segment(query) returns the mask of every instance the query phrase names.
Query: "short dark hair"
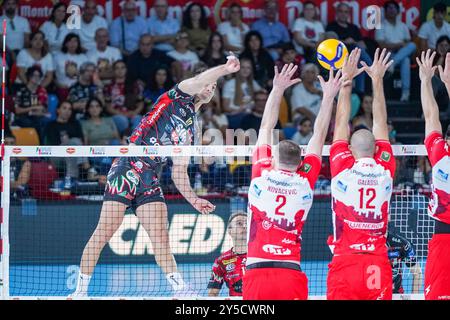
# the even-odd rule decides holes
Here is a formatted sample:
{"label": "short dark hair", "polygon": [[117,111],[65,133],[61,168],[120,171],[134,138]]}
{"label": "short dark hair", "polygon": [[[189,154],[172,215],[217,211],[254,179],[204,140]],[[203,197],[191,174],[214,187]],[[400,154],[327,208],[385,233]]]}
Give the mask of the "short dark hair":
{"label": "short dark hair", "polygon": [[447,12],[447,5],[443,2],[440,2],[436,3],[433,7],[434,12],[445,13]]}
{"label": "short dark hair", "polygon": [[282,140],[278,145],[278,153],[279,163],[291,167],[297,167],[300,165],[301,161],[301,149],[299,145],[293,141],[291,140]]}
{"label": "short dark hair", "polygon": [[43,72],[40,66],[36,65],[32,65],[34,66],[29,67],[26,71],[25,75],[27,80],[30,80],[34,72],[39,72],[41,79],[43,76]]}
{"label": "short dark hair", "polygon": [[302,118],[298,123],[299,126],[300,124],[300,126],[304,124],[304,123],[308,121],[311,122],[312,125],[312,120],[310,118],[306,117]]}
{"label": "short dark hair", "polygon": [[227,224],[229,226],[233,219],[234,220],[236,217],[241,216],[247,217],[247,216],[246,212],[242,211],[235,211],[237,212],[233,212],[229,217]]}
{"label": "short dark hair", "polygon": [[390,1],[385,2],[383,8],[384,6],[384,10],[388,10],[387,9],[389,5],[394,5],[399,13],[400,9],[400,7],[398,3],[394,1],[390,0]]}
{"label": "short dark hair", "polygon": [[450,37],[446,35],[443,35],[439,37],[436,42],[436,47],[442,42],[446,41],[446,42],[450,43]]}
{"label": "short dark hair", "polygon": [[77,54],[80,54],[84,52],[84,51],[81,46],[81,42],[80,37],[76,34],[74,33],[70,33],[66,35],[62,44],[61,50],[63,53],[67,53],[68,51],[67,47],[67,43],[73,39],[74,38],[76,38],[78,42],[78,47],[76,51]]}
{"label": "short dark hair", "polygon": [[[65,11],[67,11],[67,5],[66,4],[62,2],[58,2],[53,6],[51,14],[48,20],[54,22],[55,20],[55,11],[61,7],[65,7],[66,9]],[[63,21],[64,23],[66,22],[68,17],[67,12]]]}
{"label": "short dark hair", "polygon": [[231,4],[228,9],[229,12],[232,10],[230,9],[237,8],[241,11],[240,12],[241,16],[243,16],[243,11],[242,6],[235,2]]}

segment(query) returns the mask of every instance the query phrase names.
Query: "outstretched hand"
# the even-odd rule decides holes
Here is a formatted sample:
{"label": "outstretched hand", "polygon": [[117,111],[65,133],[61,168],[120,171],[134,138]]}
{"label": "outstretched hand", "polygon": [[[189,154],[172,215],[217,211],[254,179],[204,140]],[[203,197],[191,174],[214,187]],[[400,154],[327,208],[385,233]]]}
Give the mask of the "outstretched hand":
{"label": "outstretched hand", "polygon": [[275,73],[273,81],[273,88],[278,88],[284,91],[286,89],[291,86],[300,82],[301,82],[301,79],[297,78],[293,79],[291,79],[292,77],[295,73],[298,67],[298,66],[291,63],[289,65],[285,64],[282,68],[282,69],[279,73],[277,66],[274,67],[274,73]]}
{"label": "outstretched hand", "polygon": [[238,58],[233,54],[230,51],[230,55],[227,56],[227,62],[225,65],[225,69],[228,75],[229,74],[234,73],[239,71],[240,69],[240,62]]}
{"label": "outstretched hand", "polygon": [[202,214],[208,214],[214,211],[216,207],[216,206],[212,204],[212,203],[205,199],[200,198],[196,198],[192,203],[192,205],[196,210]]}
{"label": "outstretched hand", "polygon": [[446,55],[445,64],[445,68],[444,70],[440,64],[438,67],[441,81],[448,87],[446,88],[450,87],[450,53],[449,51]]}
{"label": "outstretched hand", "polygon": [[380,54],[380,48],[377,48],[375,52],[374,58],[373,62],[371,66],[369,66],[363,61],[361,61],[361,63],[364,67],[364,69],[369,76],[373,79],[381,79],[384,77],[385,73],[388,69],[393,63],[395,61],[389,59],[392,53],[388,52],[387,51],[385,47]]}
{"label": "outstretched hand", "polygon": [[358,64],[360,59],[361,51],[361,49],[357,48],[355,48],[345,59],[344,64],[342,68],[342,74],[345,80],[352,80],[364,71],[364,68],[358,68]]}
{"label": "outstretched hand", "polygon": [[416,56],[416,61],[419,67],[419,76],[422,81],[430,81],[433,76],[437,67],[435,65],[433,68],[433,63],[436,52],[432,52],[429,48],[426,52],[422,51],[420,59]]}
{"label": "outstretched hand", "polygon": [[325,81],[322,76],[319,75],[318,78],[320,82],[323,93],[323,97],[334,98],[338,93],[340,89],[344,86],[351,85],[351,80],[345,79],[344,78],[340,69],[334,76],[334,72],[331,68],[329,76],[328,81]]}

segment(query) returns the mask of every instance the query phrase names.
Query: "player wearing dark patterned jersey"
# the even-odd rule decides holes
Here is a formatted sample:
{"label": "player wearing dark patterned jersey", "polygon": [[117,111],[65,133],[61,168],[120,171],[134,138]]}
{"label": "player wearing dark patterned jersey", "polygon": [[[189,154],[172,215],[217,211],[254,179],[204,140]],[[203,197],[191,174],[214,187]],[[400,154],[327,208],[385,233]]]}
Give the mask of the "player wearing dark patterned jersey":
{"label": "player wearing dark patterned jersey", "polygon": [[351,86],[342,88],[339,94],[333,142],[330,151],[330,159],[332,178],[331,186],[333,223],[333,234],[329,239],[329,245],[334,255],[329,267],[327,282],[327,300],[392,300],[392,272],[386,249],[386,237],[390,198],[392,193],[395,162],[388,135],[387,116],[383,87],[383,78],[386,71],[393,61],[389,61],[390,54],[377,48],[372,65],[358,69],[361,49],[354,49],[350,54],[342,69],[343,77],[350,80],[365,70],[371,78],[373,86],[373,130],[360,129],[350,136],[348,128],[350,113]]}
{"label": "player wearing dark patterned jersey", "polygon": [[413,288],[412,293],[417,294],[421,288],[423,278],[421,269],[419,264],[417,261],[414,249],[412,243],[402,236],[388,231],[387,240],[388,255],[392,268],[392,273],[393,293],[398,294],[404,293],[404,289],[402,284],[403,280],[403,275],[402,270],[404,264],[408,268],[413,276]]}
{"label": "player wearing dark patterned jersey", "polygon": [[[108,175],[103,206],[97,227],[83,251],[77,287],[73,297],[86,296],[90,279],[101,252],[105,245],[121,225],[127,207],[133,207],[138,218],[151,239],[156,262],[161,268],[170,284],[177,295],[190,295],[194,294],[182,279],[170,248],[167,226],[167,209],[155,170],[165,160],[160,158],[152,158],[133,157],[117,159],[112,166]],[[130,137],[130,145],[187,145],[192,144],[195,121],[195,112],[199,110],[202,104],[208,103],[214,95],[217,81],[220,77],[239,71],[240,67],[239,60],[233,56],[229,56],[226,64],[205,71],[192,78],[184,80],[170,90],[159,97],[152,110],[144,116],[137,128],[135,128]],[[172,180],[183,197],[198,211],[203,214],[208,214],[214,210],[215,206],[208,201],[197,196],[191,188],[187,171],[189,158],[173,157]]]}
{"label": "player wearing dark patterned jersey", "polygon": [[247,227],[247,216],[245,212],[238,212],[231,214],[228,223],[228,231],[233,243],[233,247],[229,250],[221,254],[214,262],[212,269],[210,280],[208,284],[208,296],[218,296],[224,281],[229,289],[229,296],[242,296],[242,279],[245,272],[245,268],[247,253],[247,243],[246,239]]}
{"label": "player wearing dark patterned jersey", "polygon": [[[425,145],[432,168],[432,193],[428,208],[428,214],[435,220],[435,229],[434,234],[428,245],[428,254],[425,271],[425,279],[424,288],[426,300],[450,300],[450,125],[448,128],[444,138],[439,117],[439,110],[432,89],[432,79],[435,74],[436,66],[432,67],[436,52],[422,52],[421,57],[416,59],[419,66],[419,74],[421,81],[421,99],[425,122]],[[447,53],[445,61],[445,69],[439,66],[440,79],[445,85],[450,96],[450,53]]]}
{"label": "player wearing dark patterned jersey", "polygon": [[271,136],[278,119],[280,103],[285,89],[301,80],[291,79],[298,67],[291,64],[283,66],[280,74],[276,66],[272,89],[265,107],[257,144],[252,157],[252,179],[248,196],[248,248],[246,270],[243,280],[243,300],[306,300],[308,296],[307,277],[301,269],[301,250],[302,230],[313,201],[313,190],[320,171],[322,150],[330,120],[333,106],[333,101],[342,84],[340,71],[335,78],[331,70],[328,82],[319,77],[323,93],[322,104],[314,126],[314,133],[308,145],[304,159],[302,160],[300,147],[295,142],[287,140],[281,141],[275,148],[271,147]]}

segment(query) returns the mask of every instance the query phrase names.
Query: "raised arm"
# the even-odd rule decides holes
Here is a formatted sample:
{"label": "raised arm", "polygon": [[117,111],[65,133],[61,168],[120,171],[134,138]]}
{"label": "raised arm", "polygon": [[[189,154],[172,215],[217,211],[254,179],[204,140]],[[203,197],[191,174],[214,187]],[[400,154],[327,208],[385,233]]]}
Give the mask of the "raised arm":
{"label": "raised arm", "polygon": [[387,114],[383,83],[383,78],[387,69],[393,64],[393,60],[389,60],[391,53],[384,49],[380,53],[380,49],[378,47],[375,52],[373,63],[370,67],[363,61],[361,63],[365,68],[366,73],[371,77],[373,89],[373,128],[372,130],[373,134],[377,140],[389,140],[389,133],[387,121]]}
{"label": "raised arm", "polygon": [[441,68],[443,67],[439,65],[438,67],[441,81],[445,84],[449,97],[450,95],[450,52],[447,52],[445,62],[445,69]]}
{"label": "raised arm", "polygon": [[261,123],[257,145],[271,144],[272,131],[276,126],[279,116],[279,111],[282,98],[285,90],[289,87],[300,82],[300,78],[291,79],[298,67],[292,63],[288,65],[285,64],[280,73],[275,65],[274,70],[273,88],[270,93],[264,109],[263,117]]}
{"label": "raised arm", "polygon": [[178,86],[181,91],[190,95],[194,95],[197,94],[204,89],[204,87],[213,83],[217,81],[221,77],[239,71],[240,67],[240,63],[237,57],[231,55],[227,57],[227,63],[207,70],[201,73],[194,77],[181,81]]}
{"label": "raised arm", "polygon": [[315,120],[313,134],[308,144],[306,152],[308,154],[313,153],[320,157],[322,154],[322,150],[327,134],[332,113],[333,103],[335,97],[342,86],[351,86],[351,80],[344,81],[339,70],[335,77],[332,69],[330,73],[328,81],[326,81],[320,76],[318,77],[323,91],[323,96],[320,110]]}
{"label": "raised arm", "polygon": [[[433,67],[433,60],[435,56],[435,52],[431,53],[430,48],[426,52],[422,51],[420,59],[416,57],[416,60],[419,66],[419,76],[421,80],[421,102],[425,120],[425,135],[428,136],[431,132],[436,131],[442,134],[442,127],[439,118],[439,109],[433,93],[431,80],[434,74],[435,74],[436,66]],[[450,68],[446,65],[447,76],[448,76]],[[447,53],[446,64],[449,59],[449,55]],[[446,85],[448,90],[448,86]]]}
{"label": "raised arm", "polygon": [[[351,109],[351,93],[352,89],[351,85],[346,85],[341,87],[339,94],[337,106],[333,142],[339,140],[343,140],[348,141],[350,135],[349,128],[349,124]],[[342,69],[342,76],[345,82],[351,81],[357,76],[364,71],[364,68],[358,68],[358,64],[360,57],[361,53],[361,49],[355,48],[350,54],[347,58]]]}

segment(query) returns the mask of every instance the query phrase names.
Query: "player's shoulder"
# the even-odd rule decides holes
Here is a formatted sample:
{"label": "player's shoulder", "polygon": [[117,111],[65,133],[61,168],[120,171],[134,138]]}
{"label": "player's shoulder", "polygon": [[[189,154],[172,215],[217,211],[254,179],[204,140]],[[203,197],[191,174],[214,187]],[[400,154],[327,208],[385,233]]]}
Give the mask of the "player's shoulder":
{"label": "player's shoulder", "polygon": [[234,252],[232,248],[224,252],[217,258],[217,262],[225,266],[228,264],[236,262],[238,259],[238,257]]}

